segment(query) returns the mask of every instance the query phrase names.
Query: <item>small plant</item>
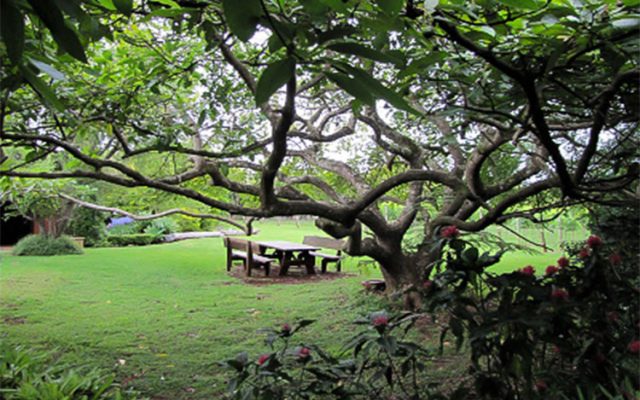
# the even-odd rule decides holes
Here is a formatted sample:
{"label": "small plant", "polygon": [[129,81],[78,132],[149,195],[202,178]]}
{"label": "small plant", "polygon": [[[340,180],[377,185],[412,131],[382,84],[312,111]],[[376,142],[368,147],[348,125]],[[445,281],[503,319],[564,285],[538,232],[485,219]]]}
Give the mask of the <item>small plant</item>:
{"label": "small plant", "polygon": [[135,393],[123,393],[114,382],[114,377],[96,369],[86,371],[70,368],[65,365],[50,365],[50,355],[27,350],[22,347],[11,347],[7,345],[0,345],[0,398],[10,400],[50,400],[57,399],[80,400],[88,399],[99,400],[135,399]]}
{"label": "small plant", "polygon": [[266,329],[269,351],[253,359],[245,351],[233,359],[227,360],[221,364],[233,371],[233,377],[229,380],[228,391],[231,397],[237,399],[311,399],[443,399],[436,391],[436,383],[428,381],[426,374],[429,352],[418,344],[407,339],[407,334],[419,315],[409,313],[390,315],[385,312],[375,312],[354,322],[366,328],[348,341],[340,355],[333,355],[316,345],[294,341],[294,334],[314,321],[304,320],[293,326],[285,324],[279,329]]}
{"label": "small plant", "polygon": [[45,256],[58,255],[83,254],[82,250],[70,237],[66,236],[55,237],[48,235],[42,235],[29,235],[21,239],[14,247],[12,253],[17,256]]}

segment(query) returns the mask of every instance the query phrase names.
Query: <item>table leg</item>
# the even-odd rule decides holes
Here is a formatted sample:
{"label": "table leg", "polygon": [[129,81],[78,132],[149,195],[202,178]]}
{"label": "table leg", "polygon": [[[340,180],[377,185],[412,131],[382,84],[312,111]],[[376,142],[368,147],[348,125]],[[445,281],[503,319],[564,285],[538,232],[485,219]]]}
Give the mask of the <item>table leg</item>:
{"label": "table leg", "polygon": [[315,267],[314,269],[315,263],[315,256],[314,256],[308,253],[310,252],[305,252],[303,255],[307,272],[308,275],[314,275],[315,273]]}
{"label": "table leg", "polygon": [[284,251],[281,253],[280,262],[280,270],[279,275],[281,276],[285,276],[287,275],[290,263],[291,254],[288,252]]}

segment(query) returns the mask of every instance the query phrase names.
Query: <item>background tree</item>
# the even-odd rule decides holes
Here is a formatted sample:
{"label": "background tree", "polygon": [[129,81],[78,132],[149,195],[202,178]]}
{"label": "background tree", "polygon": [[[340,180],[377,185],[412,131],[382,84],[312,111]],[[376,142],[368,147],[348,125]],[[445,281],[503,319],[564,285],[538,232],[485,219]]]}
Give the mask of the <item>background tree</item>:
{"label": "background tree", "polygon": [[[349,237],[347,252],[353,255],[367,255],[378,261],[390,288],[418,286],[440,253],[433,243],[442,226],[451,225],[472,233],[517,217],[537,221],[544,211],[582,202],[637,205],[638,91],[638,2],[595,1],[582,3],[529,1],[443,2],[384,1],[376,2],[290,1],[270,2],[254,0],[247,2],[119,2],[111,9],[101,2],[81,3],[82,15],[102,26],[112,25],[111,43],[99,42],[82,50],[91,64],[86,65],[51,56],[43,66],[31,60],[29,46],[57,46],[73,55],[61,42],[59,26],[49,22],[38,6],[9,1],[14,17],[23,19],[25,51],[17,58],[13,35],[4,31],[5,56],[12,62],[3,91],[1,137],[5,156],[0,176],[43,178],[89,178],[127,187],[148,187],[188,199],[229,214],[256,217],[311,215],[318,217],[318,226],[334,237]],[[402,250],[402,241],[418,216],[425,238],[411,251]],[[59,12],[80,37],[87,37],[73,13],[63,9]],[[39,161],[58,159],[58,171],[38,171]],[[44,73],[55,79],[45,86],[30,78]],[[29,148],[28,162],[14,158]],[[391,219],[382,211],[396,209]]]}

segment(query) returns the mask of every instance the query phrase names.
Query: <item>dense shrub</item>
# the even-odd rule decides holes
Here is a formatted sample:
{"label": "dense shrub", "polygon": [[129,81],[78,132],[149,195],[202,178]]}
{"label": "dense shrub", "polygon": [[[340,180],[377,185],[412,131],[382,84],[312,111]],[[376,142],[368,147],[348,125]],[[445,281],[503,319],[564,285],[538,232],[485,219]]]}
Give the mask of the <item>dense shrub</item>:
{"label": "dense shrub", "polygon": [[78,400],[90,399],[101,400],[135,399],[135,393],[123,393],[114,382],[114,376],[105,374],[97,369],[89,370],[79,370],[63,365],[49,365],[50,355],[26,350],[21,347],[12,347],[5,345],[0,345],[0,398],[10,400],[53,400],[57,399]]}
{"label": "dense shrub", "polygon": [[160,242],[162,238],[162,235],[150,234],[145,233],[136,234],[108,235],[106,239],[108,245],[117,247],[130,246],[142,246]]}
{"label": "dense shrub", "polygon": [[57,255],[78,254],[82,254],[82,250],[70,237],[66,236],[55,237],[48,235],[41,235],[28,235],[21,239],[13,248],[13,254],[19,256],[46,256]]}
{"label": "dense shrub", "polygon": [[72,236],[85,237],[85,246],[95,246],[102,242],[106,234],[105,220],[104,213],[99,211],[83,207],[76,207],[73,212],[70,222],[66,229],[66,233]]}
{"label": "dense shrub", "polygon": [[178,228],[177,224],[171,219],[166,217],[152,220],[144,227],[143,232],[148,234],[163,235],[170,234],[176,232]]}
{"label": "dense shrub", "polygon": [[496,275],[485,270],[499,258],[479,253],[477,249],[454,236],[441,239],[449,246],[439,272],[424,284],[424,291],[429,312],[445,311],[449,316],[448,332],[455,336],[459,348],[467,342],[471,355],[470,373],[474,380],[474,391],[482,399],[525,399],[572,398],[599,399],[606,393],[618,396],[632,396],[639,386],[640,346],[638,329],[640,302],[638,272],[635,258],[624,258],[605,244],[599,236],[591,236],[576,253],[560,258],[556,265],[548,266],[538,275],[532,265],[511,273]]}

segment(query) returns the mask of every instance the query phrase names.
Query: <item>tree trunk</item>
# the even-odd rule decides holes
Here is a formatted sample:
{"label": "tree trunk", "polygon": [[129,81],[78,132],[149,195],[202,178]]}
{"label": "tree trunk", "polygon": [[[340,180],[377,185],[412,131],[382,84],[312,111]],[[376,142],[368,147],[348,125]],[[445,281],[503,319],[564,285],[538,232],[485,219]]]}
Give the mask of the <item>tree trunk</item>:
{"label": "tree trunk", "polygon": [[412,257],[400,253],[394,256],[385,258],[384,260],[379,260],[386,285],[386,291],[387,295],[392,296],[401,295],[404,307],[410,310],[418,310],[422,305],[422,300],[420,292],[423,280],[419,266]]}

